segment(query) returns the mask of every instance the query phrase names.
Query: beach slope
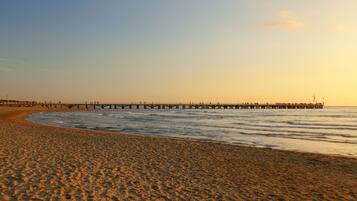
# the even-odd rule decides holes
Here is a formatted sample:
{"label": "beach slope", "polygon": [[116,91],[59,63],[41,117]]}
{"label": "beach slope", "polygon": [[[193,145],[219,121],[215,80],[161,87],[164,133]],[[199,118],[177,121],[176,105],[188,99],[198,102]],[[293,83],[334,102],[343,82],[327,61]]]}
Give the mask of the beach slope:
{"label": "beach slope", "polygon": [[209,142],[174,139],[75,129],[59,128],[34,124],[24,121],[25,116],[31,112],[43,110],[0,107],[0,200],[64,199],[141,200],[275,200],[357,200],[357,159],[349,158],[248,147]]}

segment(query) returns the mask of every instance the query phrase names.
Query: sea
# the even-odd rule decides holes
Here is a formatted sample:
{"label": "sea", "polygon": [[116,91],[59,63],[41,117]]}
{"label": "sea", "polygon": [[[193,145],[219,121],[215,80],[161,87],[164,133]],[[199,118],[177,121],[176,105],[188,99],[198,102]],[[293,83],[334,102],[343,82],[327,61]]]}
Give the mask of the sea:
{"label": "sea", "polygon": [[182,109],[161,110],[157,109],[99,109],[87,112],[48,112],[35,113],[29,116],[28,120],[38,123],[63,127],[91,129],[154,136],[159,136],[211,141],[215,142],[276,149],[347,156],[357,157],[357,107],[326,107],[322,109],[247,109],[198,109],[194,110]]}

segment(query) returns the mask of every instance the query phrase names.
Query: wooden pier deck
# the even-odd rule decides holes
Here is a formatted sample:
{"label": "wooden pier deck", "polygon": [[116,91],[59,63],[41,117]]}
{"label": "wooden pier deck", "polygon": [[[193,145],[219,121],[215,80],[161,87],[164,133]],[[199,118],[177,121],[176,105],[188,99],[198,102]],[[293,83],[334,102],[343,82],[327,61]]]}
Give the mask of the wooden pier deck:
{"label": "wooden pier deck", "polygon": [[62,108],[93,109],[170,109],[232,109],[324,109],[324,103],[282,103],[268,104],[270,103],[262,104],[257,103],[223,104],[206,104],[202,103],[198,104],[163,104],[156,103],[149,104],[143,103],[115,104],[95,104],[91,103],[89,104],[83,103],[79,104],[55,103],[42,103],[31,101],[12,101],[0,100],[0,106],[8,106],[29,107],[38,106],[42,107],[55,108]]}

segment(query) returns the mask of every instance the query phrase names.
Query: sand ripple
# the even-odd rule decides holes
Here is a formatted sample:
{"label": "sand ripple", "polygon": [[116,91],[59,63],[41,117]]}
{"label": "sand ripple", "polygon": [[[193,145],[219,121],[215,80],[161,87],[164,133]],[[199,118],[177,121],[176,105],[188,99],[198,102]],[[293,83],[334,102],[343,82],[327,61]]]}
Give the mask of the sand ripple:
{"label": "sand ripple", "polygon": [[357,200],[357,160],[355,159],[254,148],[244,147],[214,143],[128,135],[124,134],[47,127],[4,120],[10,114],[5,115],[5,109],[0,109],[0,132],[0,199],[7,200],[314,200]]}

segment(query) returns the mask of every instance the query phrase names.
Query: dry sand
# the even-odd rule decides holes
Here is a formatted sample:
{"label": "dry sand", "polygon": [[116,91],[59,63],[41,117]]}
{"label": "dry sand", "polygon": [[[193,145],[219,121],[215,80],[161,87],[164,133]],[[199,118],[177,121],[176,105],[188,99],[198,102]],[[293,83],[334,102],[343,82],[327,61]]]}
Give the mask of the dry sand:
{"label": "dry sand", "polygon": [[349,158],[248,147],[216,143],[122,134],[116,133],[61,128],[42,126],[24,121],[25,116],[35,109],[11,108],[0,108],[0,200],[62,200],[66,199],[77,200],[231,200],[357,200],[357,159]]}

